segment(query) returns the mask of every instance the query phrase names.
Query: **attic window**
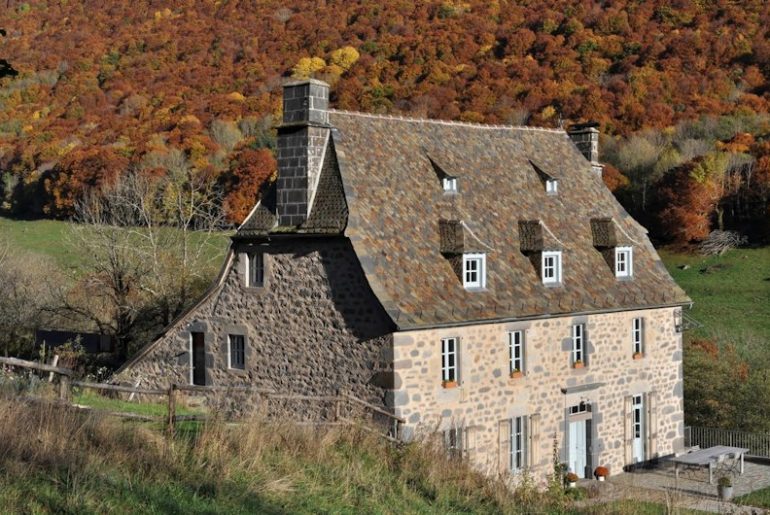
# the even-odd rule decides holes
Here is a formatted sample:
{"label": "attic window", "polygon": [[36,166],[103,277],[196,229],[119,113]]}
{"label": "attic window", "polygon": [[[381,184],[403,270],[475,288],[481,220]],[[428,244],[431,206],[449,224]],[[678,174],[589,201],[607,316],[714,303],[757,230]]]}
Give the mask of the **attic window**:
{"label": "attic window", "polygon": [[615,274],[617,278],[630,278],[633,274],[633,248],[628,246],[624,247],[615,247]]}
{"label": "attic window", "polygon": [[549,179],[545,181],[546,194],[551,195],[556,195],[558,191],[558,181],[554,179]]}
{"label": "attic window", "polygon": [[450,176],[445,176],[442,181],[444,193],[457,193],[458,189],[457,178]]}
{"label": "attic window", "polygon": [[463,266],[462,275],[464,288],[469,289],[478,289],[486,287],[486,255],[482,253],[475,253],[471,254],[463,254]]}
{"label": "attic window", "polygon": [[542,252],[542,278],[543,284],[550,285],[560,284],[562,276],[562,253],[559,251]]}

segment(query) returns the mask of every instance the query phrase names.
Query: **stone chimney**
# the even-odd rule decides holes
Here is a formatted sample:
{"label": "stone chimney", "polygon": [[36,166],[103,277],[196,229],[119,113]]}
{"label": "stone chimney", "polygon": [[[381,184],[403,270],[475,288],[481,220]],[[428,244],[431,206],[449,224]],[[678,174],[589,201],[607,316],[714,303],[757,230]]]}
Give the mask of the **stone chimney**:
{"label": "stone chimney", "polygon": [[569,136],[578,149],[591,164],[594,172],[601,177],[603,168],[599,161],[599,135],[598,124],[593,122],[582,124],[578,124],[571,126],[567,132]]}
{"label": "stone chimney", "polygon": [[295,227],[305,222],[308,215],[309,205],[318,182],[325,147],[329,133],[328,112],[329,85],[319,80],[309,79],[285,83],[283,91],[283,122],[278,128],[277,152],[278,156],[277,203],[278,225]]}

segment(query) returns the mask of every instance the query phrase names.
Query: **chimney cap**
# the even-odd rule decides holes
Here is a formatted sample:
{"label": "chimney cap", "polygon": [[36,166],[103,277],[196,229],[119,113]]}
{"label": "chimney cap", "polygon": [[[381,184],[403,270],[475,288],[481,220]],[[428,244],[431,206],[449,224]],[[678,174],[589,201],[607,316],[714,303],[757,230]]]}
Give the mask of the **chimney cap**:
{"label": "chimney cap", "polygon": [[595,121],[588,121],[588,122],[573,124],[569,127],[568,132],[579,132],[598,131],[599,123]]}
{"label": "chimney cap", "polygon": [[298,86],[306,84],[311,84],[329,88],[330,86],[329,84],[323,81],[317,79],[311,78],[305,79],[291,79],[283,83],[283,87],[291,87]]}

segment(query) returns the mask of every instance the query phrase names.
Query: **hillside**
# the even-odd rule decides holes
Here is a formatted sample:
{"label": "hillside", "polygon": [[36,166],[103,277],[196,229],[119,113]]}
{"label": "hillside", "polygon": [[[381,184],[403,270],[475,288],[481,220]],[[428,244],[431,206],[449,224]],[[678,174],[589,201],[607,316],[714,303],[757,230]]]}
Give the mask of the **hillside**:
{"label": "hillside", "polygon": [[161,173],[178,170],[213,181],[227,193],[225,205],[232,220],[240,220],[251,206],[261,183],[274,171],[272,124],[279,112],[280,81],[287,76],[315,76],[333,83],[332,104],[337,108],[485,122],[555,126],[561,122],[597,119],[607,133],[627,134],[645,128],[661,128],[704,115],[744,116],[767,111],[770,94],[770,10],[765,2],[687,1],[624,1],[599,3],[546,0],[529,2],[491,1],[378,2],[186,0],[172,4],[156,1],[9,1],[0,14],[0,25],[8,35],[0,38],[0,54],[19,74],[0,80],[0,203],[3,210],[20,215],[69,216],[73,202],[87,189],[111,181],[130,167]]}

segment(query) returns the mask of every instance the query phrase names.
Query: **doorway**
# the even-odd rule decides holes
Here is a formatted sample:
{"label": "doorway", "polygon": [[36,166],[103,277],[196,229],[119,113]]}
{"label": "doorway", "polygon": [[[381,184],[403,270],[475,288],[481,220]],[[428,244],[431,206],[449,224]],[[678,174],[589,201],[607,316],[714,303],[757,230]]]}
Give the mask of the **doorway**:
{"label": "doorway", "polygon": [[634,395],[632,405],[633,427],[633,433],[632,456],[634,463],[640,463],[644,461],[645,448],[644,447],[644,395]]}
{"label": "doorway", "polygon": [[585,403],[580,404],[569,408],[568,423],[568,464],[569,470],[573,472],[580,478],[590,477],[590,472],[589,445],[591,433],[591,412],[589,404]]}
{"label": "doorway", "polygon": [[206,382],[205,357],[205,342],[204,333],[200,332],[191,332],[191,381],[193,385],[205,386]]}

